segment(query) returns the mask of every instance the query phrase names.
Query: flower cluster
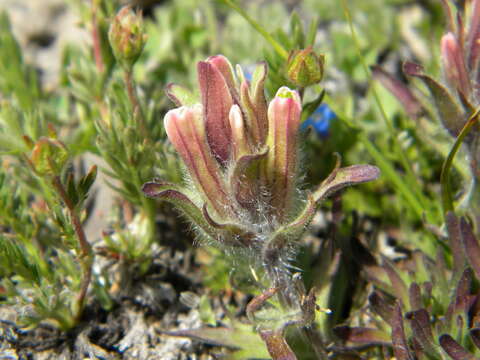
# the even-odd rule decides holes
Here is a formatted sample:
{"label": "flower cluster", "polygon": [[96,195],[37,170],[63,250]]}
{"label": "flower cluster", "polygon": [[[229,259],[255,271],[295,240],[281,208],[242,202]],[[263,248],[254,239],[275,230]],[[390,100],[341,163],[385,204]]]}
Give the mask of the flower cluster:
{"label": "flower cluster", "polygon": [[190,218],[202,234],[220,244],[247,249],[265,268],[276,286],[282,283],[280,273],[286,273],[288,258],[294,242],[304,230],[314,213],[318,202],[333,192],[345,186],[374,179],[378,176],[378,169],[368,164],[336,169],[314,193],[298,191],[299,165],[299,133],[302,105],[298,92],[285,87],[281,87],[268,105],[263,87],[268,73],[265,63],[257,66],[251,81],[246,80],[241,68],[237,65],[236,72],[225,56],[217,55],[198,63],[198,76],[201,98],[197,100],[191,92],[177,85],[170,85],[166,93],[179,107],[167,113],[164,120],[167,135],[185,165],[188,178],[186,185],[172,184],[158,181],[145,184],[143,190],[147,196],[160,198],[172,202]]}

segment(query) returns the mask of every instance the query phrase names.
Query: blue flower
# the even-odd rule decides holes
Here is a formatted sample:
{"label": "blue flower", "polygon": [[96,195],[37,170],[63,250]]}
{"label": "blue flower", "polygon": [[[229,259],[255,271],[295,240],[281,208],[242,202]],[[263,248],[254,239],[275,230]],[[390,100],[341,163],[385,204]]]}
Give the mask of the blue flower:
{"label": "blue flower", "polygon": [[324,103],[319,106],[312,114],[309,118],[303,122],[301,126],[301,130],[306,130],[310,126],[314,129],[315,133],[321,138],[326,138],[329,134],[329,130],[331,121],[337,118],[337,116],[328,105]]}

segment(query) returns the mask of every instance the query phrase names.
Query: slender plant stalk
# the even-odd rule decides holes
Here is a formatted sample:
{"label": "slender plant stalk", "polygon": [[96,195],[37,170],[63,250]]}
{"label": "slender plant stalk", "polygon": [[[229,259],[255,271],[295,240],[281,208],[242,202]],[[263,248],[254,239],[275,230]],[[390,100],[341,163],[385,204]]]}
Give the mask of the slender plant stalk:
{"label": "slender plant stalk", "polygon": [[[145,118],[142,111],[135,88],[135,83],[133,79],[133,70],[128,71],[124,71],[124,79],[127,89],[128,97],[133,109],[132,113],[133,119],[137,119],[140,132],[145,139],[149,139]],[[148,227],[148,240],[145,251],[148,251],[154,239],[155,233],[155,223],[156,209],[153,201],[145,197],[140,194],[140,199],[142,203],[143,209],[147,217]],[[135,180],[137,189],[141,189],[143,182],[140,178],[137,169],[132,166],[130,168]]]}
{"label": "slender plant stalk", "polygon": [[478,108],[469,118],[457,138],[444,163],[442,167],[441,176],[441,185],[442,203],[444,214],[445,214],[449,211],[454,211],[453,197],[449,180],[449,176],[454,159],[463,141],[466,136],[477,122],[479,118],[480,108]]}
{"label": "slender plant stalk", "polygon": [[96,13],[97,11],[97,6],[94,1],[91,8],[92,10],[92,25],[91,23],[92,28],[91,32],[93,45],[93,53],[97,69],[100,74],[103,74],[104,70],[104,64],[102,55],[101,50],[100,37],[99,33]]}
{"label": "slender plant stalk", "polygon": [[139,131],[145,139],[149,138],[148,135],[145,119],[138,100],[137,94],[135,88],[135,84],[133,78],[133,70],[124,71],[124,78],[125,84],[127,88],[127,92],[129,100],[131,103],[133,111],[133,118],[138,120]]}
{"label": "slender plant stalk", "polygon": [[91,246],[87,239],[77,212],[66,192],[64,187],[62,184],[59,176],[55,176],[51,182],[67,208],[80,248],[80,255],[79,259],[82,270],[82,277],[80,289],[76,301],[76,309],[75,319],[79,320],[82,314],[86,295],[91,281],[92,271],[93,255]]}
{"label": "slender plant stalk", "polygon": [[277,53],[279,55],[286,61],[288,57],[288,51],[268,33],[268,31],[251,17],[239,6],[230,0],[219,0],[221,1],[233,9],[243,17],[254,29],[264,37],[267,42],[271,44],[271,45]]}

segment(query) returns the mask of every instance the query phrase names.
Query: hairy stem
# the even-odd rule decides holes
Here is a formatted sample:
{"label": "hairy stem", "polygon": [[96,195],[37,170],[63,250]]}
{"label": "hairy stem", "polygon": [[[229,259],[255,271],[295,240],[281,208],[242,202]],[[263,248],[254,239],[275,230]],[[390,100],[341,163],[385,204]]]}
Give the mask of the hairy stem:
{"label": "hairy stem", "polygon": [[135,88],[135,83],[134,83],[132,70],[124,71],[124,79],[127,89],[128,97],[132,106],[133,111],[133,118],[138,121],[138,125],[140,133],[144,138],[148,138],[148,134],[145,119],[142,112],[138,99]]}
{"label": "hairy stem", "polygon": [[92,6],[92,25],[91,23],[92,28],[91,32],[93,45],[93,54],[98,72],[103,75],[104,69],[104,64],[102,55],[101,51],[101,47],[99,31],[98,26],[96,13],[97,7],[94,3]]}
{"label": "hairy stem", "polygon": [[92,272],[93,254],[91,246],[87,239],[77,212],[75,208],[67,194],[59,176],[55,176],[52,181],[54,187],[67,208],[80,248],[80,253],[79,260],[82,270],[82,278],[79,292],[76,299],[75,310],[76,311],[75,318],[78,321],[81,317],[85,301],[85,299],[91,280]]}

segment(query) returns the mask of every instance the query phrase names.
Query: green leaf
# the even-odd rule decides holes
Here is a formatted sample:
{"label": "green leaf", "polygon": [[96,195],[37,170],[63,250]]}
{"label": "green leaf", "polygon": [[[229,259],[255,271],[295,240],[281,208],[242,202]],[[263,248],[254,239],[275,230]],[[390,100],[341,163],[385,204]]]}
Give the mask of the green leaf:
{"label": "green leaf", "polygon": [[403,67],[403,70],[407,75],[416,77],[422,80],[429,90],[435,103],[436,108],[444,126],[449,131],[452,136],[457,137],[467,120],[467,115],[458,104],[447,89],[428,75],[424,74],[423,69],[420,65],[410,62],[406,62]]}

